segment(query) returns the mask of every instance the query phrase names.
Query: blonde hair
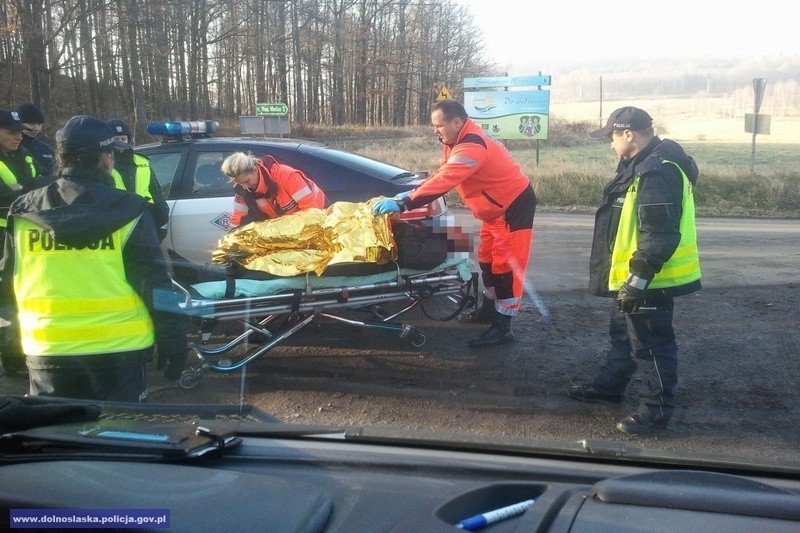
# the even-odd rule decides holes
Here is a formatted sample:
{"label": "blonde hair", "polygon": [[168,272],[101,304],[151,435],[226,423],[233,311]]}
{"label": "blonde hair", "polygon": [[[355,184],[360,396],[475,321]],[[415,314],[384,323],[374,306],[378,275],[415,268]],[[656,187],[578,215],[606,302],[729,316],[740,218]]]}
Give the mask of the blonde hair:
{"label": "blonde hair", "polygon": [[256,167],[256,163],[257,159],[251,154],[242,152],[235,152],[226,158],[221,165],[221,171],[230,178],[234,178],[240,174],[254,170]]}

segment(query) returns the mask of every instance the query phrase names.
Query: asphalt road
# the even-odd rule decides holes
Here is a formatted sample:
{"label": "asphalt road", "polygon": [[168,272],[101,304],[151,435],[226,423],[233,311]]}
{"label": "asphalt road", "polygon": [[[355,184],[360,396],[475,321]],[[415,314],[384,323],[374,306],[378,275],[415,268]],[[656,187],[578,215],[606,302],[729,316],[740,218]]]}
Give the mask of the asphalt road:
{"label": "asphalt road", "polygon": [[[519,342],[493,350],[468,350],[465,341],[481,332],[484,326],[456,321],[436,323],[413,311],[407,320],[427,333],[428,343],[419,350],[384,332],[353,330],[336,323],[306,328],[247,366],[246,375],[208,373],[194,389],[185,390],[151,372],[151,402],[254,404],[278,418],[291,422],[391,428],[577,442],[590,438],[660,450],[704,453],[710,456],[753,457],[800,462],[800,396],[795,393],[800,377],[800,220],[700,218],[698,228],[704,288],[699,293],[676,300],[675,326],[680,348],[678,408],[668,431],[649,437],[628,437],[616,431],[614,422],[636,407],[638,379],[631,383],[621,407],[575,403],[565,394],[570,384],[591,378],[604,357],[611,301],[586,294],[588,259],[593,223],[592,216],[541,212],[536,214],[534,246],[528,271],[528,297],[521,314],[513,323]],[[0,377],[0,393],[25,393],[25,382]],[[212,340],[223,341],[231,331],[223,331]]]}
{"label": "asphalt road", "polygon": [[466,340],[480,333],[484,326],[456,321],[437,324],[411,312],[409,322],[425,331],[429,343],[417,350],[388,334],[348,330],[337,323],[304,330],[250,365],[244,381],[237,375],[208,374],[196,388],[188,391],[163,388],[154,392],[153,401],[236,402],[241,398],[286,421],[398,428],[416,431],[440,431],[514,437],[576,441],[591,438],[630,443],[659,450],[703,452],[710,455],[753,456],[800,460],[796,443],[800,437],[800,397],[785,392],[800,383],[800,331],[798,327],[800,244],[800,220],[700,219],[698,223],[704,290],[676,301],[675,325],[680,349],[678,409],[667,433],[645,438],[630,438],[615,431],[615,422],[636,406],[638,378],[631,384],[621,407],[587,405],[570,400],[566,393],[569,384],[590,379],[605,356],[610,299],[590,297],[585,291],[593,216],[539,212],[536,216],[534,246],[527,276],[528,298],[514,326],[519,342],[485,352],[467,349]]}

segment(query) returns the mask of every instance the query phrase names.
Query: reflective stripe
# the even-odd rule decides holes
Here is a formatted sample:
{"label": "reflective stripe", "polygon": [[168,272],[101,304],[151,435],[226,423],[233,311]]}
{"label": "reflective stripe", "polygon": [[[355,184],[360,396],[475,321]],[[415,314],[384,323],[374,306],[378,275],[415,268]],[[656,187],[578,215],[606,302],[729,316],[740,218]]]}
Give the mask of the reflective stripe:
{"label": "reflective stripe", "polygon": [[292,194],[292,198],[296,201],[298,202],[303,198],[311,194],[311,189],[307,186],[296,191]]}
{"label": "reflective stripe", "polygon": [[25,299],[18,303],[20,313],[47,314],[70,314],[93,313],[116,311],[127,309],[135,309],[139,304],[140,300],[137,294],[110,298],[100,298],[64,300],[36,299]]}
{"label": "reflective stripe", "polygon": [[[26,339],[41,343],[86,341],[117,340],[134,339],[139,336],[148,333],[152,327],[150,320],[142,319],[125,323],[123,337],[118,329],[101,326],[95,326],[55,327],[51,325],[46,328],[33,329]],[[25,321],[25,317],[20,314],[20,325]]]}
{"label": "reflective stripe", "polygon": [[456,155],[451,157],[447,160],[447,164],[463,164],[472,168],[477,167],[477,162],[473,159],[458,155]]}
{"label": "reflective stripe", "polygon": [[521,299],[517,298],[509,298],[505,299],[499,299],[495,300],[495,307],[497,311],[501,314],[508,316],[517,316],[518,313],[521,307]]}

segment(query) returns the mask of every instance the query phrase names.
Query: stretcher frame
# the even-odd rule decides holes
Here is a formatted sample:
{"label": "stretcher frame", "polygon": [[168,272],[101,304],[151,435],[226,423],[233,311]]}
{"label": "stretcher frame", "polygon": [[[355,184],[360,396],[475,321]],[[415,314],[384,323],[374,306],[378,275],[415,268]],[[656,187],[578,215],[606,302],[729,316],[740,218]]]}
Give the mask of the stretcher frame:
{"label": "stretcher frame", "polygon": [[[201,344],[208,344],[214,327],[221,321],[238,321],[244,328],[241,334],[218,346],[206,347],[191,342],[189,348],[197,357],[197,365],[184,371],[179,379],[180,387],[187,389],[195,387],[207,371],[230,373],[241,370],[243,375],[248,364],[261,357],[306,326],[318,320],[341,323],[361,328],[393,332],[416,348],[421,348],[428,340],[421,330],[397,319],[419,305],[427,318],[440,321],[451,320],[476,303],[477,277],[469,269],[469,259],[451,259],[430,270],[402,269],[395,262],[393,271],[362,277],[369,282],[361,284],[357,276],[329,277],[323,287],[316,286],[321,278],[312,273],[293,277],[294,284],[302,280],[303,288],[275,294],[213,298],[198,296],[197,285],[186,286],[174,280],[175,285],[184,298],[178,305],[179,311],[199,323]],[[434,316],[426,310],[423,301],[435,297],[447,297],[447,313]],[[253,335],[260,335],[264,343],[254,343],[236,362],[226,356],[231,350],[247,343]],[[405,302],[400,310],[388,315],[382,305],[391,302]],[[372,319],[360,320],[341,315],[349,311],[367,312]],[[238,279],[218,283],[239,283]]]}

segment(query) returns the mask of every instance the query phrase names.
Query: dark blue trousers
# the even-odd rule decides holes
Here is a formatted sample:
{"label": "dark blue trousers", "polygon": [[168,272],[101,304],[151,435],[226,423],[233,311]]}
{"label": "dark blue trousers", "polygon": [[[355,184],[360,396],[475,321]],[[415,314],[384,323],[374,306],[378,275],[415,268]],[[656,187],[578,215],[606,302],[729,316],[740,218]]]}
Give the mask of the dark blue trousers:
{"label": "dark blue trousers", "polygon": [[610,348],[605,362],[601,367],[593,382],[594,389],[599,392],[612,395],[622,395],[637,368],[641,373],[644,379],[639,391],[639,413],[669,419],[675,408],[674,395],[677,382],[677,349],[672,322],[674,306],[673,299],[667,297],[656,300],[648,300],[646,305],[652,309],[631,314],[620,313],[613,305],[610,323]]}

